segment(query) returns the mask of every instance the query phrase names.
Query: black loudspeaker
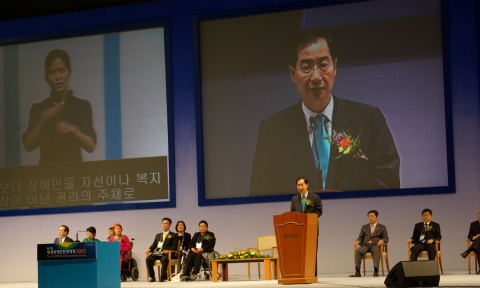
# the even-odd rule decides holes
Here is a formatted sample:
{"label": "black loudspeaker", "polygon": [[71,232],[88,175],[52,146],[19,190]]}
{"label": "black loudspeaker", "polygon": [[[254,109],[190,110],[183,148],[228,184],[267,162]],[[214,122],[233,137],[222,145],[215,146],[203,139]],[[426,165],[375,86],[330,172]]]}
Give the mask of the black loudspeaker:
{"label": "black loudspeaker", "polygon": [[384,284],[388,287],[436,287],[439,285],[440,277],[437,266],[435,261],[431,260],[432,261],[401,261],[396,264],[389,273],[385,279]]}

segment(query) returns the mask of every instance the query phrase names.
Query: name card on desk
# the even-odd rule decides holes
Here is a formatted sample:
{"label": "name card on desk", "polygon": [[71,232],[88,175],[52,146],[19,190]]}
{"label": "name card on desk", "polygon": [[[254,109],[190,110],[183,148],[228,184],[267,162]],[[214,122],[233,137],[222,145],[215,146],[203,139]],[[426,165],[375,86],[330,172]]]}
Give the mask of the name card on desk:
{"label": "name card on desk", "polygon": [[97,260],[97,246],[95,242],[68,242],[70,243],[52,244],[37,244],[37,261],[64,260]]}

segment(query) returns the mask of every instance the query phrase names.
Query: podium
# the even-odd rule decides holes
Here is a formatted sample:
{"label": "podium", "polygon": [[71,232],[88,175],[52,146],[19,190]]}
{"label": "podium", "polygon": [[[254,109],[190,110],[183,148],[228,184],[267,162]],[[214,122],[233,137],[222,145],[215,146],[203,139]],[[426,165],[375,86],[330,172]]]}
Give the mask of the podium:
{"label": "podium", "polygon": [[52,244],[37,244],[37,250],[38,272],[38,288],[83,288],[87,287],[92,288],[120,288],[120,249],[119,242],[70,242],[72,243]]}
{"label": "podium", "polygon": [[280,215],[274,215],[274,226],[279,258],[279,264],[281,275],[277,284],[301,284],[314,283],[318,282],[318,278],[315,276],[318,232],[318,215],[309,213],[303,214],[296,212],[287,212]]}

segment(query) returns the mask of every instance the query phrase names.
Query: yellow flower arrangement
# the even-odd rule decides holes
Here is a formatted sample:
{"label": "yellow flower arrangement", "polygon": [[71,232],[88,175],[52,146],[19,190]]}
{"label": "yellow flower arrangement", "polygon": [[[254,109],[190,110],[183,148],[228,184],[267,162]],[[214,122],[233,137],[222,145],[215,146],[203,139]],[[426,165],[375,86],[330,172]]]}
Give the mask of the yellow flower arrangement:
{"label": "yellow flower arrangement", "polygon": [[270,258],[270,254],[264,254],[264,253],[251,250],[235,250],[235,251],[224,254],[217,257],[214,259],[218,259],[222,260],[227,259],[240,260],[244,259],[261,258]]}

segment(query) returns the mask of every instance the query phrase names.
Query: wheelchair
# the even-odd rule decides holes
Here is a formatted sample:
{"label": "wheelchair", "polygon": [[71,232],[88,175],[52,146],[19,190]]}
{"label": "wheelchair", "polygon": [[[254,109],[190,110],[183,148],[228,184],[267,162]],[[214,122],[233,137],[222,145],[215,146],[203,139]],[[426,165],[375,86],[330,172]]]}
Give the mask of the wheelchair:
{"label": "wheelchair", "polygon": [[[137,264],[136,260],[132,257],[132,252],[130,249],[130,251],[122,253],[123,258],[122,256],[121,273],[121,282],[126,282],[130,277],[133,281],[137,281],[139,277],[139,273]],[[133,250],[133,244],[134,238],[131,238],[130,244]]]}
{"label": "wheelchair", "polygon": [[[190,279],[190,281],[195,281],[196,279],[200,279],[204,278],[206,280],[210,280],[212,277],[212,269],[211,263],[212,259],[219,257],[221,254],[216,251],[212,251],[214,252],[204,253],[202,255],[202,264],[201,264],[199,273],[196,275],[191,274]],[[219,264],[217,264],[217,279],[220,279],[221,277],[222,270],[221,269],[222,266]],[[186,258],[186,254],[184,258],[185,260]]]}

